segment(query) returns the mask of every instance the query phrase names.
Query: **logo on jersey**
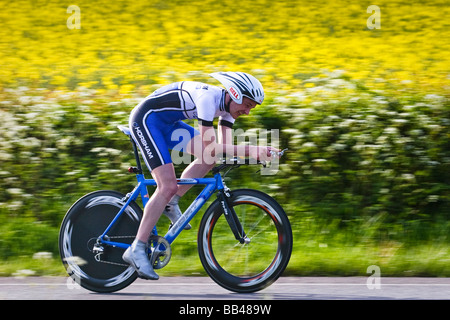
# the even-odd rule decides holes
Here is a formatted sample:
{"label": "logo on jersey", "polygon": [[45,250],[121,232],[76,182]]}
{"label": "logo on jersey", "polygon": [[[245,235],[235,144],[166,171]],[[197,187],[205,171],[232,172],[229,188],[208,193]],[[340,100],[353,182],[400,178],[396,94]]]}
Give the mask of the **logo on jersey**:
{"label": "logo on jersey", "polygon": [[235,99],[239,99],[239,94],[235,88],[234,87],[230,87],[229,91],[233,96]]}

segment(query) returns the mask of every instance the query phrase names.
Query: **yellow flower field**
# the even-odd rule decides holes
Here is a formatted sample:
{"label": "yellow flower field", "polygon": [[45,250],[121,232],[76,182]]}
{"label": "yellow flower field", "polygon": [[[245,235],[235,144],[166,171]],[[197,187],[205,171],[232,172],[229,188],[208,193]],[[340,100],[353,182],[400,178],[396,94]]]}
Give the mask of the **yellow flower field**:
{"label": "yellow flower field", "polygon": [[[145,94],[152,89],[151,85],[182,79],[208,80],[207,73],[220,70],[238,70],[251,72],[261,79],[270,96],[303,89],[306,85],[303,80],[335,70],[344,70],[346,78],[357,79],[372,89],[399,90],[415,93],[448,92],[450,77],[450,43],[448,18],[450,9],[446,0],[418,1],[306,1],[302,0],[274,1],[257,0],[236,2],[230,0],[154,1],[94,1],[78,0],[72,3],[61,1],[2,1],[0,5],[0,87],[16,87],[22,85],[55,89],[73,89],[80,86],[97,89],[99,94],[106,90],[117,90],[122,94],[140,90]],[[366,12],[370,4],[380,7],[380,29],[368,29],[367,22],[372,13]],[[67,26],[74,22],[72,12],[66,13],[70,3],[80,8],[80,29],[71,29]]]}

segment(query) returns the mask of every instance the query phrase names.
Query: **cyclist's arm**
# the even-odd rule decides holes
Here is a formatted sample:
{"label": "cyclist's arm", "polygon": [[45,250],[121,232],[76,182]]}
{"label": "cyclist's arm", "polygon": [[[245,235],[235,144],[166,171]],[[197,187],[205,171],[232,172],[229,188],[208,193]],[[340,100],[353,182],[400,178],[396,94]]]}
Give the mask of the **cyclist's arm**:
{"label": "cyclist's arm", "polygon": [[202,139],[202,144],[205,151],[204,154],[211,157],[215,157],[226,153],[229,156],[249,157],[261,160],[270,160],[270,153],[271,147],[263,147],[244,145],[234,145],[232,139],[232,129],[224,126],[219,126],[219,132],[220,136],[218,140],[213,126],[205,126],[199,124],[199,129]]}
{"label": "cyclist's arm", "polygon": [[227,145],[228,144],[232,145],[233,143],[232,128],[228,126],[220,125],[219,123],[218,128],[218,143]]}

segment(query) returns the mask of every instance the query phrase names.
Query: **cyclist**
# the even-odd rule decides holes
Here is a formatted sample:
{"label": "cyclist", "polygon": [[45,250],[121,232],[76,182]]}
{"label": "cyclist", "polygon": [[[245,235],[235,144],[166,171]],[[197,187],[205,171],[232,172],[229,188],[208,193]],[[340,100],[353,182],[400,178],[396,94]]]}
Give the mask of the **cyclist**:
{"label": "cyclist", "polygon": [[[144,214],[135,240],[122,256],[124,260],[135,268],[140,278],[156,280],[160,277],[155,273],[146,253],[146,243],[153,229],[163,212],[174,224],[182,214],[177,203],[192,185],[177,185],[175,172],[169,149],[183,151],[197,157],[182,173],[181,178],[200,178],[207,174],[215,164],[217,156],[225,153],[231,156],[244,156],[266,161],[270,160],[272,151],[280,151],[274,148],[265,146],[233,145],[231,129],[235,120],[242,115],[248,115],[250,111],[264,101],[264,91],[260,82],[250,74],[239,72],[219,72],[209,74],[224,85],[225,89],[203,83],[190,81],[177,82],[158,89],[136,106],[131,113],[129,121],[131,134],[138,145],[145,162],[158,186],[144,209]],[[198,130],[184,123],[184,119],[198,119]],[[217,138],[213,125],[214,118],[219,118]],[[187,230],[192,227],[187,225]]]}

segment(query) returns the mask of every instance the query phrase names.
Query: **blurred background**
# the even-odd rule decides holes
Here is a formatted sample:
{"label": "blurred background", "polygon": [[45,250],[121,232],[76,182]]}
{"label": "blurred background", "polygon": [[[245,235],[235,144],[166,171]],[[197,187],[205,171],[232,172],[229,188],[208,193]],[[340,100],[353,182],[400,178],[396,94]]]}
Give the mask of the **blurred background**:
{"label": "blurred background", "polygon": [[[250,170],[234,170],[230,188],[254,187],[273,195],[283,205],[291,220],[294,236],[294,251],[286,275],[366,275],[368,265],[378,265],[383,275],[408,276],[449,276],[450,186],[450,26],[448,19],[450,8],[445,0],[415,1],[291,1],[212,1],[46,1],[0,1],[0,276],[21,275],[65,274],[58,257],[58,232],[62,218],[73,202],[86,193],[101,189],[112,189],[125,193],[133,188],[136,179],[125,170],[134,163],[130,142],[115,126],[128,123],[128,114],[138,102],[158,87],[175,81],[192,80],[218,85],[207,73],[219,71],[241,71],[251,73],[261,81],[266,91],[266,101],[247,117],[241,117],[234,127],[246,130],[257,128],[280,130],[280,147],[289,149],[276,176],[263,176]],[[175,244],[173,260],[160,274],[204,274],[197,256],[196,231],[184,232]],[[182,207],[192,201],[195,190],[183,199]],[[167,228],[168,220],[161,218],[161,228]],[[366,10],[375,4],[380,11]],[[179,262],[190,258],[188,266]],[[195,228],[201,219],[192,222]]]}

